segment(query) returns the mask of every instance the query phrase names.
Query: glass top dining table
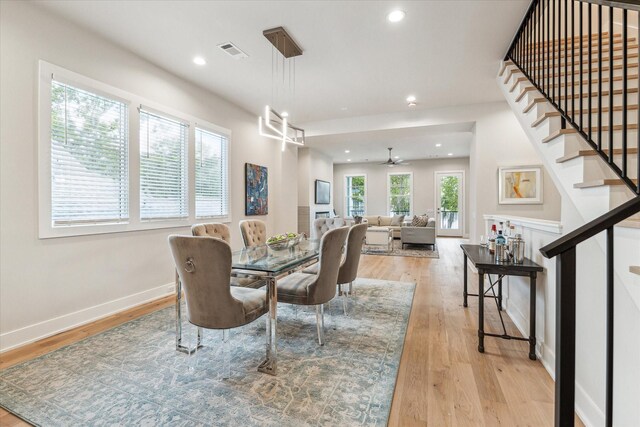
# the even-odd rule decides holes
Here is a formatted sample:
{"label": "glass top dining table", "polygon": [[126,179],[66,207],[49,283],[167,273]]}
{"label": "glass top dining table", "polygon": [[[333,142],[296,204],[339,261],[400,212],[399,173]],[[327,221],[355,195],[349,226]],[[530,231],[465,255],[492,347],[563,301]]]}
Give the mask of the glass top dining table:
{"label": "glass top dining table", "polygon": [[232,269],[248,270],[265,273],[269,276],[277,276],[294,270],[318,257],[320,240],[303,240],[293,247],[280,250],[275,250],[266,245],[262,245],[244,248],[232,253]]}
{"label": "glass top dining table", "polygon": [[[266,328],[267,343],[265,360],[258,366],[258,371],[272,375],[277,375],[277,278],[301,269],[316,260],[319,256],[320,240],[305,240],[292,247],[276,250],[266,245],[251,247],[232,252],[232,275],[246,276],[255,270],[257,279],[261,279],[265,281],[269,311],[267,315]],[[201,334],[201,328],[198,329],[195,347],[191,348],[182,344],[182,318],[181,311],[182,288],[179,278],[176,273],[176,350],[188,354],[193,354],[197,348],[202,347]]]}

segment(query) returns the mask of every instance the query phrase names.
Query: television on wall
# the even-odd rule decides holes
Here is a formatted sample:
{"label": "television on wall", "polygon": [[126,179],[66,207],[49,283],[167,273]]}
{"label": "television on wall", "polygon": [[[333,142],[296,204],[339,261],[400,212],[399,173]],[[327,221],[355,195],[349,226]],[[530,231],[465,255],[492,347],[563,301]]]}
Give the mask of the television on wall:
{"label": "television on wall", "polygon": [[331,187],[330,189],[331,184],[329,182],[321,180],[315,180],[315,204],[330,204],[330,195]]}

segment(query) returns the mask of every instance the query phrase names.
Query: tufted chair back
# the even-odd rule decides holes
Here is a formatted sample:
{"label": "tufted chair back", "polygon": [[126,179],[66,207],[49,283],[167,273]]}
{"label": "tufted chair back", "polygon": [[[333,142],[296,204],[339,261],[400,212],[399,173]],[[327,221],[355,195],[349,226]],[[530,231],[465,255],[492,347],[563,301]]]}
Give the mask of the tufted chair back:
{"label": "tufted chair back", "polygon": [[214,238],[171,235],[168,240],[175,263],[177,272],[182,283],[186,298],[188,318],[192,324],[210,329],[226,329],[235,327],[246,323],[242,302],[232,296],[230,288],[230,277],[232,261],[231,247],[223,240]]}
{"label": "tufted chair back", "polygon": [[319,269],[315,283],[308,288],[308,300],[307,304],[322,304],[328,302],[335,296],[337,279],[342,259],[342,250],[344,246],[349,229],[348,227],[340,227],[328,231],[322,236],[320,245],[319,256]]}
{"label": "tufted chair back", "polygon": [[342,218],[316,218],[313,223],[313,239],[321,239],[324,234],[329,230],[345,226],[347,222]]}
{"label": "tufted chair back", "polygon": [[230,244],[230,230],[228,226],[224,224],[220,223],[205,223],[203,224],[196,224],[191,227],[193,237],[194,236],[203,237],[212,237],[220,239]]}
{"label": "tufted chair back", "polygon": [[245,247],[252,247],[261,245],[266,244],[267,236],[266,225],[263,221],[259,220],[244,220],[240,221],[239,225],[241,233]]}
{"label": "tufted chair back", "polygon": [[344,262],[340,267],[337,284],[344,284],[352,282],[356,279],[357,275],[360,257],[366,233],[368,228],[368,224],[358,224],[350,228],[347,238],[346,256]]}

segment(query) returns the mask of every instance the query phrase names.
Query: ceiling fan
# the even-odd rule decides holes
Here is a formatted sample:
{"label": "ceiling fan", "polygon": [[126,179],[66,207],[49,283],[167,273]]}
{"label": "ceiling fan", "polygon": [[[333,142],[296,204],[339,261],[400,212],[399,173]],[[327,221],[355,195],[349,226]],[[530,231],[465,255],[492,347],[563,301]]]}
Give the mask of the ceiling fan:
{"label": "ceiling fan", "polygon": [[391,152],[393,148],[389,146],[388,151],[389,149],[389,156],[388,160],[379,164],[391,167],[403,165],[407,165],[411,164],[402,160],[393,160]]}

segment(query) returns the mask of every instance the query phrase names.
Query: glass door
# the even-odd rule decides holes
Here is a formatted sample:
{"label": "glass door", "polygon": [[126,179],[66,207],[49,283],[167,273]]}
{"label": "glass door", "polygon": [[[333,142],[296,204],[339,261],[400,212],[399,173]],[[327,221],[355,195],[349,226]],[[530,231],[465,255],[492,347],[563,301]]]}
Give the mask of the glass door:
{"label": "glass door", "polygon": [[438,236],[463,236],[463,195],[464,191],[463,182],[464,172],[435,172],[436,192],[436,232]]}

